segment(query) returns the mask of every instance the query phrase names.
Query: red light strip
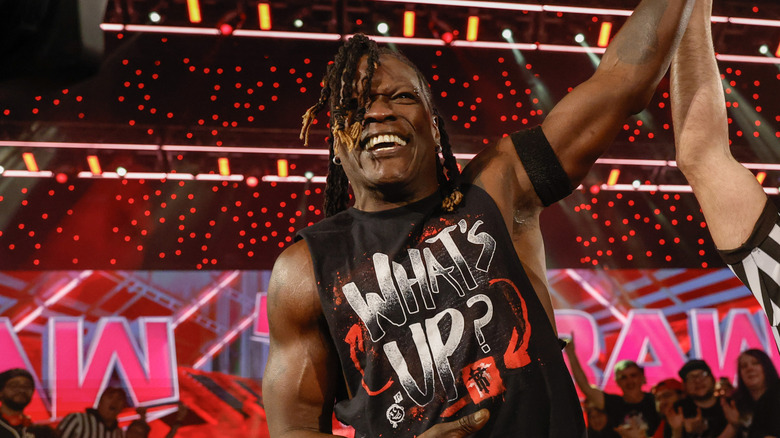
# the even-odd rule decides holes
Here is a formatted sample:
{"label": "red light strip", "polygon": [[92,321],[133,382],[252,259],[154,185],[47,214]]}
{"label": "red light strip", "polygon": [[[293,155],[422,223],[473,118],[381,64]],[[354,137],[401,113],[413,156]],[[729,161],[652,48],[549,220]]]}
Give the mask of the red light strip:
{"label": "red light strip", "polygon": [[761,56],[730,55],[726,54],[717,54],[716,57],[719,61],[736,62],[747,63],[770,64],[780,64],[780,58]]}
{"label": "red light strip", "polygon": [[601,8],[577,7],[553,5],[542,5],[543,10],[549,12],[555,12],[579,14],[585,14],[590,15],[594,14],[601,15],[629,16],[634,12],[631,10],[611,9]]}
{"label": "red light strip", "polygon": [[545,44],[541,44],[537,47],[539,51],[559,52],[576,53],[595,53],[602,54],[606,51],[606,47],[591,47],[555,45]]}
{"label": "red light strip", "polygon": [[310,40],[337,41],[342,39],[341,35],[325,33],[301,32],[268,31],[241,29],[235,29],[232,35],[235,36],[250,37],[265,38],[288,39]]}
{"label": "red light strip", "polygon": [[475,48],[496,49],[519,50],[537,50],[539,46],[537,44],[527,43],[492,42],[482,41],[453,41],[450,46],[457,47],[468,47]]}
{"label": "red light strip", "polygon": [[[521,43],[465,41],[454,41],[450,44],[455,47],[467,47],[493,49],[511,49],[574,53],[604,53],[605,48],[599,47],[594,48],[590,47]],[[140,25],[119,25],[111,23],[102,23],[101,28],[105,31],[117,31],[185,34],[208,35],[221,35],[218,29],[191,27],[183,27]],[[337,34],[248,30],[244,29],[237,29],[231,34],[235,36],[284,39],[335,41],[348,38],[352,35],[341,36]],[[370,37],[379,43],[433,46],[442,46],[446,45],[442,40],[430,38],[415,38],[372,36]],[[721,61],[767,64],[780,64],[780,58],[722,54],[718,54],[717,59]],[[380,1],[395,1],[393,0],[376,0]]]}
{"label": "red light strip", "polygon": [[729,23],[755,26],[776,27],[780,27],[780,20],[753,19],[753,18],[728,17]]}

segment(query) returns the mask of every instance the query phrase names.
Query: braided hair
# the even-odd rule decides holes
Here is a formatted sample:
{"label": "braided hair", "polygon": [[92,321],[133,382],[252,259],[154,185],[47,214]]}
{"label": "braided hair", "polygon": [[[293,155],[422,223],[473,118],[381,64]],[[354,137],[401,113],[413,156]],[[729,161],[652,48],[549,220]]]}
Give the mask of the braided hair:
{"label": "braided hair", "polygon": [[[433,112],[440,135],[442,159],[436,160],[436,169],[440,192],[443,199],[441,208],[445,211],[452,212],[461,201],[463,196],[459,189],[460,172],[442,118],[434,106],[429,84],[418,68],[405,56],[386,48],[379,48],[376,42],[361,34],[356,34],[341,46],[333,62],[329,64],[324,79],[320,97],[316,104],[309,108],[303,116],[303,124],[300,137],[308,145],[309,130],[318,113],[328,106],[331,112],[331,123],[332,135],[328,137],[329,151],[329,166],[325,192],[325,216],[328,217],[346,209],[349,201],[349,182],[343,168],[334,162],[336,151],[336,141],[351,150],[358,146],[362,131],[364,118],[370,98],[370,85],[381,55],[391,55],[411,67],[415,72],[422,87],[423,98]],[[355,81],[360,60],[367,55],[366,75],[361,79],[363,87],[359,97],[354,97]]]}

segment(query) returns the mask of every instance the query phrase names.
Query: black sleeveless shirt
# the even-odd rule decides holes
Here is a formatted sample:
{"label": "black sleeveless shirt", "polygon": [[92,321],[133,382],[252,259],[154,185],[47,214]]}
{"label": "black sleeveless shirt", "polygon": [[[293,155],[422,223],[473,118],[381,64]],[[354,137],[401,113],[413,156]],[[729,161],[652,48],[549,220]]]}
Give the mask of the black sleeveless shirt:
{"label": "black sleeveless shirt", "polygon": [[579,401],[550,322],[521,265],[502,217],[492,198],[478,186],[464,186],[464,199],[454,213],[442,213],[438,194],[400,208],[370,213],[351,208],[300,231],[311,251],[321,302],[351,398],[336,401],[335,410],[337,419],[356,428],[356,437],[409,437],[420,434],[437,423],[454,420],[483,408],[490,409],[490,421],[475,437],[582,437],[585,429]]}

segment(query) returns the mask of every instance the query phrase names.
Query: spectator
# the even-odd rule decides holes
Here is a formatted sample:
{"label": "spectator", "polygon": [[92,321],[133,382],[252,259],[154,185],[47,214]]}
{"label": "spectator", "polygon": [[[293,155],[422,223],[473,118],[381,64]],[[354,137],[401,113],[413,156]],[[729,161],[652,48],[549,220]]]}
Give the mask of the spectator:
{"label": "spectator", "polygon": [[[771,360],[765,352],[757,349],[751,349],[743,352],[738,358],[738,384],[734,397],[742,428],[746,431],[749,438],[759,437],[763,438],[768,436],[780,437],[780,378]],[[723,406],[728,411],[730,406]]]}
{"label": "spectator", "polygon": [[60,438],[123,438],[123,430],[118,427],[117,416],[127,405],[125,389],[114,387],[109,387],[104,391],[99,400],[97,409],[88,408],[85,413],[71,413],[65,417],[58,427]]}
{"label": "spectator", "polygon": [[721,403],[715,393],[715,381],[710,368],[705,361],[698,359],[687,361],[680,370],[679,375],[684,384],[684,389],[687,397],[680,400],[675,404],[675,410],[683,415],[684,420],[682,425],[673,430],[673,437],[696,438],[730,438],[736,436],[737,429],[727,420]]}
{"label": "spectator", "polygon": [[656,384],[651,391],[655,398],[655,402],[656,410],[659,414],[661,421],[652,438],[668,438],[672,436],[672,427],[667,416],[673,409],[675,403],[683,397],[683,387],[681,382],[675,379],[666,379]]}
{"label": "spectator", "polygon": [[587,399],[593,406],[606,412],[608,419],[608,427],[611,431],[619,426],[627,425],[633,421],[638,421],[646,434],[652,434],[658,426],[660,418],[656,410],[655,399],[653,395],[642,391],[642,387],[646,382],[644,371],[637,363],[629,360],[624,360],[617,363],[614,368],[615,380],[622,392],[622,396],[605,392],[590,384],[575,353],[573,338],[565,348],[575,382]]}
{"label": "spectator", "polygon": [[0,373],[0,438],[43,438],[54,437],[54,431],[47,426],[33,425],[30,418],[24,414],[24,410],[31,402],[35,387],[33,377],[26,369],[14,368]]}
{"label": "spectator", "polygon": [[619,438],[620,435],[615,431],[608,427],[608,417],[605,411],[596,407],[591,402],[586,402],[585,409],[588,423],[587,434],[588,438]]}

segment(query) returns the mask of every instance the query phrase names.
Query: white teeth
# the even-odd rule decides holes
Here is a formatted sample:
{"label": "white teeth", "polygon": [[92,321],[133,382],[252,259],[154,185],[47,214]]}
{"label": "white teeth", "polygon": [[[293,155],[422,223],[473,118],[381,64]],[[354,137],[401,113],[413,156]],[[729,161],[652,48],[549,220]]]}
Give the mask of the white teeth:
{"label": "white teeth", "polygon": [[378,135],[371,137],[368,141],[366,145],[366,149],[370,149],[379,144],[388,143],[392,143],[397,144],[401,146],[405,146],[407,144],[406,141],[401,138],[397,135],[389,134],[383,135]]}

